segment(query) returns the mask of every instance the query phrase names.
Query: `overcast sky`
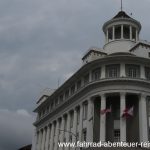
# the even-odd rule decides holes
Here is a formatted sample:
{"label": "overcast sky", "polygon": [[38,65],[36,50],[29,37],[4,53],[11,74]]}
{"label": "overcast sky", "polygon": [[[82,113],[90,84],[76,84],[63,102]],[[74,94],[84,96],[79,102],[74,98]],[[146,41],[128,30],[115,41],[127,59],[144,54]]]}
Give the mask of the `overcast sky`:
{"label": "overcast sky", "polygon": [[[92,46],[99,47],[103,47],[104,39],[102,28],[103,23],[114,16],[120,10],[120,0],[0,0],[0,150],[15,150],[24,145],[31,143],[32,133],[32,126],[34,115],[32,112],[36,105],[36,101],[37,101],[41,91],[46,88],[54,89],[57,88],[58,80],[62,83],[81,66],[81,59],[86,50]],[[123,6],[124,10],[133,17],[141,22],[142,25],[141,38],[150,41],[150,23],[149,18],[150,4],[150,0],[123,0]]]}

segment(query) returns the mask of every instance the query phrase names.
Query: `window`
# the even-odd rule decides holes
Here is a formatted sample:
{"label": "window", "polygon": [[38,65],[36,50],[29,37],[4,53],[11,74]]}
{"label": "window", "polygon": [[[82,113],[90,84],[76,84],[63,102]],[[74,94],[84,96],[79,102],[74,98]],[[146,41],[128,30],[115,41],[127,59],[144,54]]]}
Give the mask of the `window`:
{"label": "window", "polygon": [[88,107],[88,103],[86,101],[83,105],[83,119],[86,120],[87,118]]}
{"label": "window", "polygon": [[69,141],[72,142],[72,135],[69,136]]}
{"label": "window", "polygon": [[71,94],[74,94],[75,92],[75,86],[74,84],[71,88]]}
{"label": "window", "polygon": [[150,51],[148,54],[149,58],[150,56]]}
{"label": "window", "polygon": [[77,83],[77,89],[80,89],[81,87],[81,81],[80,79]]}
{"label": "window", "polygon": [[89,81],[89,74],[88,74],[84,76],[84,85],[86,85]]}
{"label": "window", "polygon": [[51,105],[51,110],[55,109],[54,108],[54,102],[52,102]]}
{"label": "window", "polygon": [[146,79],[150,80],[150,68],[149,67],[145,67],[145,75]]}
{"label": "window", "polygon": [[111,41],[113,39],[112,32],[112,28],[109,28],[108,31],[108,41]]}
{"label": "window", "polygon": [[106,77],[109,78],[115,78],[120,76],[120,65],[109,65],[107,66],[106,67]]}
{"label": "window", "polygon": [[132,27],[132,40],[136,41],[136,28],[134,27]]}
{"label": "window", "polygon": [[66,100],[69,96],[69,91],[68,89],[65,93],[65,98]]}
{"label": "window", "polygon": [[139,78],[140,76],[140,66],[136,65],[126,65],[126,76],[128,77],[135,78]]}
{"label": "window", "polygon": [[55,105],[56,107],[59,103],[58,98],[56,98],[55,101]]}
{"label": "window", "polygon": [[123,35],[124,39],[130,39],[130,26],[126,25],[124,25],[123,28]]}
{"label": "window", "polygon": [[86,143],[87,133],[86,129],[83,129],[82,137],[83,141],[85,141]]}
{"label": "window", "polygon": [[120,131],[121,130],[117,129],[115,130],[114,131],[114,142],[119,142],[120,140]]}
{"label": "window", "polygon": [[59,99],[60,103],[63,102],[63,95],[60,95]]}
{"label": "window", "polygon": [[121,26],[115,26],[115,39],[121,39]]}
{"label": "window", "polygon": [[72,128],[73,126],[74,114],[72,111],[70,115],[71,115],[70,127]]}
{"label": "window", "polygon": [[101,69],[99,68],[97,68],[93,70],[92,73],[92,81],[97,80],[99,80],[101,75]]}

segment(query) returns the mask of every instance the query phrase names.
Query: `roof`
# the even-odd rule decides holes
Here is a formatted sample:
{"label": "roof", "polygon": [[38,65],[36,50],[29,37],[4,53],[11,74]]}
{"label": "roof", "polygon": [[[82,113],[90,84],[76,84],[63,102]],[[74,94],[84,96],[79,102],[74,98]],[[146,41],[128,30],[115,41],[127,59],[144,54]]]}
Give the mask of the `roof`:
{"label": "roof", "polygon": [[145,41],[140,41],[137,43],[129,50],[130,52],[135,50],[135,49],[141,45],[143,46],[150,47],[150,43]]}
{"label": "roof", "polygon": [[131,17],[127,15],[124,11],[122,11],[118,12],[118,14],[114,17],[113,18],[113,19],[120,18],[131,18]]}
{"label": "roof", "polygon": [[101,49],[95,48],[92,48],[88,49],[88,50],[82,58],[82,60],[86,57],[92,52],[98,53],[103,55],[107,55],[108,54],[99,50]]}

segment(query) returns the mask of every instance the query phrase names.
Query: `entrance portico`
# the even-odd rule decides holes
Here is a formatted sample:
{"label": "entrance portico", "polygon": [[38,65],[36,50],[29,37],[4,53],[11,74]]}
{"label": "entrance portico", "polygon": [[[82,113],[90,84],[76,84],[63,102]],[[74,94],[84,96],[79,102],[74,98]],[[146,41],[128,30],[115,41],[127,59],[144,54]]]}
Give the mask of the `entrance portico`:
{"label": "entrance portico", "polygon": [[[93,137],[93,141],[97,141],[98,137],[100,141],[112,141],[112,142],[116,141],[137,142],[148,141],[148,134],[147,117],[146,98],[146,94],[133,93],[129,92],[121,91],[122,92],[103,93],[96,97],[95,98],[93,102],[94,108],[94,112]],[[127,117],[122,117],[123,113],[126,109],[130,109],[132,108],[133,110],[133,116]],[[111,112],[102,114],[101,113],[100,111],[105,109],[111,109]],[[96,129],[98,125],[99,126],[99,130],[95,131],[95,127]],[[97,134],[99,131],[99,135]]]}

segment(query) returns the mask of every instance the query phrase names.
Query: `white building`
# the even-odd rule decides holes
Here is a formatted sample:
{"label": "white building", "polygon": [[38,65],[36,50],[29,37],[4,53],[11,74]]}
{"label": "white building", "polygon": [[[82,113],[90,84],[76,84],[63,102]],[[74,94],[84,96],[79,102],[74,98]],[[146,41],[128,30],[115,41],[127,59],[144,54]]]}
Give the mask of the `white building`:
{"label": "white building", "polygon": [[[33,111],[37,113],[37,118],[33,125],[36,127],[33,145],[33,150],[64,150],[58,147],[58,142],[85,141],[95,142],[102,141],[120,141],[135,142],[148,141],[150,138],[149,131],[150,123],[149,119],[150,111],[150,58],[150,43],[139,40],[139,35],[141,28],[141,24],[137,21],[129,16],[121,10],[115,17],[108,21],[103,25],[103,29],[105,37],[105,45],[101,48],[90,48],[83,58],[83,66],[59,88],[50,95],[42,95],[38,101],[37,108]],[[122,117],[123,113],[128,113],[127,109],[132,109],[134,115],[127,118]],[[111,112],[102,114],[101,111],[107,110],[111,108]],[[69,150],[69,148],[65,148],[65,150]]]}

